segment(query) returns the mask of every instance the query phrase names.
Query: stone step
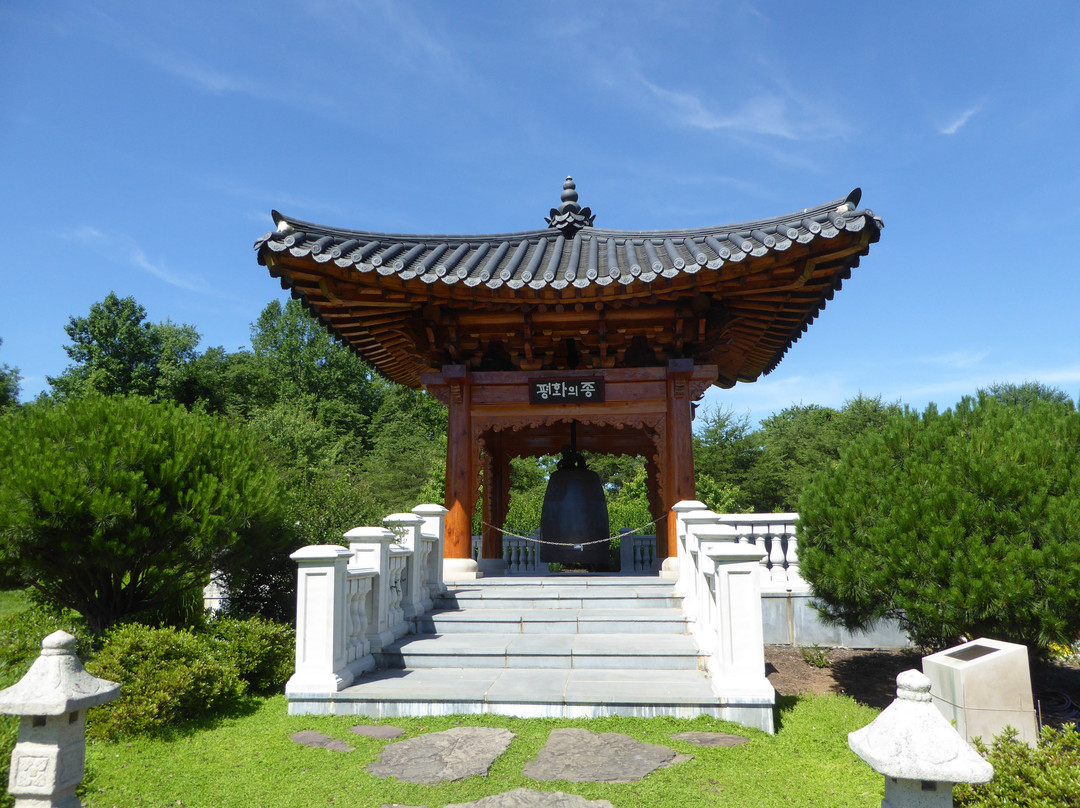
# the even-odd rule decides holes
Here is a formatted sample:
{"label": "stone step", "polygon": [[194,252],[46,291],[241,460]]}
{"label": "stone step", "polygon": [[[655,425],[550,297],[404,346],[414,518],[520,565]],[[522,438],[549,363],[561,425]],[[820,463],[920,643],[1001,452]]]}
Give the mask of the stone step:
{"label": "stone step", "polygon": [[685,634],[687,630],[685,618],[680,608],[655,607],[632,610],[625,608],[550,609],[544,608],[493,608],[445,609],[428,613],[415,620],[416,634],[478,633],[490,630],[503,633],[542,634]]}
{"label": "stone step", "polygon": [[645,634],[638,636],[622,634],[542,634],[498,633],[492,631],[483,633],[454,633],[442,635],[408,635],[376,654],[376,662],[382,668],[500,668],[656,670],[704,670],[705,660],[691,636],[686,634]]}
{"label": "stone step", "polygon": [[488,585],[484,586],[462,585],[451,588],[435,602],[438,609],[543,609],[548,610],[571,609],[668,609],[680,607],[681,599],[675,595],[671,586],[576,586],[570,585],[540,586],[529,583],[515,587]]}
{"label": "stone step", "polygon": [[290,714],[326,713],[384,718],[425,715],[494,714],[521,717],[589,718],[615,716],[692,718],[701,715],[723,717],[724,706],[714,693],[709,679],[698,670],[661,670],[474,668],[381,670],[368,673],[361,681],[334,694],[297,695],[290,698]]}

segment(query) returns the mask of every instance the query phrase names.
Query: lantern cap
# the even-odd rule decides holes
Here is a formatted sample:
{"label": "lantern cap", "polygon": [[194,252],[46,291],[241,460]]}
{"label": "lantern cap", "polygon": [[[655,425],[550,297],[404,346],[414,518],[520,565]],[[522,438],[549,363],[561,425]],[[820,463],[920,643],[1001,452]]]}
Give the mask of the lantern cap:
{"label": "lantern cap", "polygon": [[63,631],[57,631],[43,639],[41,654],[18,683],[0,692],[0,714],[27,716],[59,716],[114,700],[120,696],[120,684],[95,677],[86,671],[75,653],[75,637]]}
{"label": "lantern cap", "polygon": [[897,675],[897,698],[872,723],[848,735],[850,749],[880,774],[897,779],[958,783],[985,783],[992,779],[995,770],[958,733],[931,702],[929,678],[919,671],[912,669]]}

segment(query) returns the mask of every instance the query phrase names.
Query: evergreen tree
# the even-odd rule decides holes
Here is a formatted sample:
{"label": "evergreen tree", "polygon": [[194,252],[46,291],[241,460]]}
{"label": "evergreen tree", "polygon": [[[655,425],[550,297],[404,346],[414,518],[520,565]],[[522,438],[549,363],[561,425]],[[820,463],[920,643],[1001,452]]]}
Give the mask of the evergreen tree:
{"label": "evergreen tree", "polygon": [[[13,368],[5,364],[0,364],[0,409],[17,404],[21,378],[18,368]],[[2,340],[0,340],[0,345],[2,345]]]}
{"label": "evergreen tree", "polygon": [[233,570],[240,575],[257,560],[286,550],[288,534],[278,473],[267,463],[262,446],[249,432],[212,416],[190,413],[174,405],[152,403],[144,397],[110,397],[88,394],[75,402],[30,404],[0,416],[0,539],[0,562],[52,603],[78,611],[97,632],[117,622],[172,607],[203,587],[213,569]]}
{"label": "evergreen tree", "polygon": [[963,400],[953,409],[940,414],[932,405],[921,416],[911,410],[892,414],[881,431],[868,430],[807,486],[799,503],[801,568],[829,619],[857,629],[885,617],[898,619],[917,643],[937,649],[982,636],[1017,642],[1043,652],[1053,643],[1072,644],[1080,631],[1080,414],[1059,404],[1036,401],[1026,408],[1005,405],[985,394]]}

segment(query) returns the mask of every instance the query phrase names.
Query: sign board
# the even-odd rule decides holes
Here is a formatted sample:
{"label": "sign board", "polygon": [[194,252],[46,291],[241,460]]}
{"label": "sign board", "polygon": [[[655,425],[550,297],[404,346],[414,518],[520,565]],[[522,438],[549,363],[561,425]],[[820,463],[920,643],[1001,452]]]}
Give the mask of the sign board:
{"label": "sign board", "polygon": [[576,378],[566,380],[544,379],[530,379],[530,404],[559,404],[600,403],[604,402],[604,381],[602,377]]}

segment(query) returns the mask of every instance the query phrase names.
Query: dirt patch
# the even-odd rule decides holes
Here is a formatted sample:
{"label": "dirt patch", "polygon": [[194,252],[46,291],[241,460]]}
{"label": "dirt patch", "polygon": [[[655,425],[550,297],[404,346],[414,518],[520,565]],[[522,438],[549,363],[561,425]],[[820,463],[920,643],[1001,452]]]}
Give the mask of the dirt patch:
{"label": "dirt patch", "polygon": [[[766,675],[780,697],[828,693],[846,694],[864,704],[881,710],[895,699],[896,677],[900,672],[913,668],[921,670],[922,653],[911,650],[804,649],[786,646],[765,646]],[[1080,721],[1080,662],[1067,663],[1037,663],[1032,670],[1032,683],[1042,722],[1054,726]]]}

